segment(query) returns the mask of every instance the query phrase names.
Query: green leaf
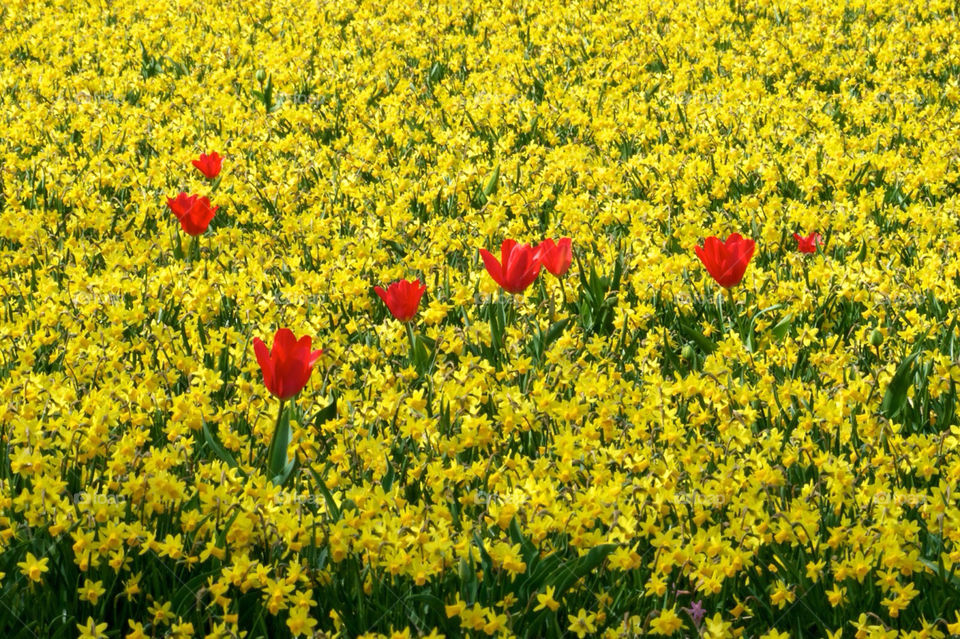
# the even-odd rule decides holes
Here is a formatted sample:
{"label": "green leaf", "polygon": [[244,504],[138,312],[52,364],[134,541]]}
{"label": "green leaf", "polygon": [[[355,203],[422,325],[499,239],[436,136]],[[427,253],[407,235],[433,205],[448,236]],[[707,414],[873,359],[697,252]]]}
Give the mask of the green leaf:
{"label": "green leaf", "polygon": [[206,444],[214,453],[219,459],[233,468],[238,468],[238,464],[232,456],[219,441],[210,429],[206,421],[202,419],[202,430]]}
{"label": "green leaf", "polygon": [[313,419],[314,426],[319,429],[319,426],[336,416],[337,408],[337,402],[335,397],[328,405],[319,411]]}
{"label": "green leaf", "polygon": [[278,486],[283,486],[287,481],[291,475],[296,465],[296,458],[294,458],[289,460],[281,472],[272,477],[271,479],[274,484]]}
{"label": "green leaf", "polygon": [[570,318],[565,318],[556,322],[548,328],[543,345],[542,350],[545,352],[552,343],[556,341],[570,322]]}
{"label": "green leaf", "polygon": [[287,451],[291,439],[290,424],[290,409],[285,407],[282,411],[277,423],[275,431],[268,452],[268,476],[274,479],[283,474],[287,467]]}
{"label": "green leaf", "polygon": [[791,329],[793,321],[793,314],[788,314],[782,319],[771,329],[771,333],[777,342],[782,341],[783,339]]}
{"label": "green leaf", "polygon": [[416,593],[409,598],[413,602],[417,602],[425,604],[434,614],[438,618],[446,618],[445,605],[441,599],[434,595],[426,593]]}
{"label": "green leaf", "polygon": [[[466,602],[471,603],[476,601],[479,585],[477,576],[472,564],[467,562],[465,558],[461,557],[459,564],[459,574],[460,580],[464,587],[466,593]],[[472,561],[472,553],[471,555],[471,563]]]}
{"label": "green leaf", "polygon": [[513,517],[509,526],[509,534],[513,543],[520,543],[523,554],[524,560],[529,563],[531,559],[537,556],[539,551],[535,545],[527,538],[523,534],[518,521],[516,517]]}
{"label": "green leaf", "polygon": [[497,192],[498,184],[500,173],[500,167],[498,163],[483,189],[483,194],[486,198]]}
{"label": "green leaf", "polygon": [[475,532],[474,535],[474,540],[478,548],[480,556],[482,569],[483,569],[485,582],[492,580],[493,570],[493,563],[491,558],[484,545],[479,533]]}
{"label": "green leaf", "polygon": [[399,258],[403,258],[406,256],[407,252],[406,248],[400,243],[391,239],[387,239],[382,242]]}
{"label": "green leaf", "polygon": [[385,493],[389,493],[391,489],[395,476],[394,468],[390,461],[388,457],[386,461],[387,465],[387,471],[381,481],[381,484]]}
{"label": "green leaf", "polygon": [[562,594],[577,581],[601,565],[608,555],[617,548],[617,544],[604,544],[593,548],[585,555],[565,564],[561,564],[559,568],[546,578],[544,585],[555,587],[557,595]]}
{"label": "green leaf", "polygon": [[202,346],[207,347],[207,341],[206,332],[201,318],[198,315],[197,322],[197,327],[199,340]]}
{"label": "green leaf", "polygon": [[232,525],[241,513],[241,508],[235,508],[230,518],[221,526],[216,538],[216,546],[222,549],[226,549],[226,537]]}
{"label": "green leaf", "polygon": [[[339,521],[341,515],[341,511],[334,498],[325,484],[324,480],[310,467],[310,471],[313,476],[316,483],[316,488],[320,491],[324,498],[328,511],[331,515],[334,522]],[[324,470],[324,476],[328,472],[331,467],[329,463]]]}
{"label": "green leaf", "polygon": [[680,328],[683,333],[697,344],[703,352],[709,355],[715,351],[717,347],[713,342],[708,339],[695,329],[685,324],[680,324]]}
{"label": "green leaf", "polygon": [[751,318],[746,338],[746,347],[749,352],[753,352],[755,347],[754,337],[755,333],[755,323],[758,317],[764,314],[778,309],[782,307],[779,303],[756,312]]}
{"label": "green leaf", "polygon": [[922,351],[919,346],[914,352],[901,362],[889,383],[881,404],[881,413],[889,419],[893,419],[901,413],[907,403],[909,387],[912,381],[912,375],[914,368],[914,363]]}
{"label": "green leaf", "polygon": [[[181,586],[171,597],[173,611],[179,613],[183,613],[193,608],[197,602],[197,594],[203,587],[205,582],[212,576],[219,576],[221,569],[216,567],[216,569],[202,572],[185,583],[181,582]],[[178,582],[181,578],[175,574]]]}
{"label": "green leaf", "polygon": [[[593,548],[585,555],[571,562],[562,562],[556,553],[545,558],[525,582],[536,590],[544,589],[550,585],[556,588],[555,598],[562,594],[577,581],[598,567],[617,546],[616,544],[606,544]],[[535,637],[544,635],[539,630],[540,626],[548,620],[548,610],[541,610],[529,627],[532,632],[525,635]],[[541,577],[548,568],[552,572],[546,577]]]}

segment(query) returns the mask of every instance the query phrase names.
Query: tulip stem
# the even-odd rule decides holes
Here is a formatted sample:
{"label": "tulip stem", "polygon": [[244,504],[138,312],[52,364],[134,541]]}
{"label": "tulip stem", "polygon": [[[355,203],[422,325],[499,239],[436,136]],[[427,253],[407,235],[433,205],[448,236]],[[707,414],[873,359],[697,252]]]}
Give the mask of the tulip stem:
{"label": "tulip stem", "polygon": [[739,331],[739,316],[737,312],[733,289],[731,288],[725,288],[730,306],[730,308],[727,315],[730,320],[730,327],[732,328],[737,327]]}
{"label": "tulip stem", "polygon": [[541,288],[543,295],[547,300],[550,314],[550,320],[552,324],[555,320],[556,313],[555,310],[555,302],[554,297],[551,290],[549,291],[547,286],[542,284],[543,280],[541,280]]}
{"label": "tulip stem", "polygon": [[188,262],[192,262],[193,259],[200,259],[200,234],[192,237],[190,244],[189,251],[189,255]]}
{"label": "tulip stem", "polygon": [[277,438],[283,417],[286,401],[281,399],[273,433],[271,439],[267,452],[267,464],[269,465],[273,457],[275,448],[277,444]]}
{"label": "tulip stem", "polygon": [[412,322],[404,322],[410,345],[410,356],[411,362],[420,374],[420,367],[417,355],[416,342],[416,337],[413,330]]}

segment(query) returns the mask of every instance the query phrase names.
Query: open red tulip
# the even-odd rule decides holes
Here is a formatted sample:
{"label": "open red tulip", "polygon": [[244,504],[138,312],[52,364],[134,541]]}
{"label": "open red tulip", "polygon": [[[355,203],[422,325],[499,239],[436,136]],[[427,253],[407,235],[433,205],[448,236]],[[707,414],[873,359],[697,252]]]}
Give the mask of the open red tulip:
{"label": "open red tulip", "polygon": [[211,207],[210,200],[206,197],[199,197],[195,195],[188,195],[182,192],[175,198],[168,198],[167,202],[168,206],[178,219],[184,231],[193,237],[206,231],[210,222],[214,216],[218,207]]}
{"label": "open red tulip", "polygon": [[740,283],[755,250],[755,241],[745,238],[734,232],[724,242],[714,236],[706,238],[702,247],[695,247],[695,253],[704,265],[711,276],[720,286],[730,289]]}
{"label": "open red tulip", "polygon": [[200,158],[191,162],[207,179],[215,179],[220,172],[223,158],[215,152],[208,154],[201,153]]}
{"label": "open red tulip", "polygon": [[196,200],[197,196],[191,196],[181,191],[176,198],[168,198],[167,201],[168,206],[178,219],[182,218],[185,214],[189,212]]}
{"label": "open red tulip", "polygon": [[419,279],[409,281],[401,280],[394,282],[385,290],[377,285],[373,289],[386,305],[393,316],[398,320],[402,322],[410,321],[416,315],[420,301],[425,290],[425,286],[421,285]]}
{"label": "open red tulip", "polygon": [[816,232],[812,232],[808,236],[804,237],[795,232],[793,236],[797,242],[798,246],[797,247],[799,252],[806,253],[815,253],[817,249],[817,245],[820,243],[821,235]]}
{"label": "open red tulip", "polygon": [[282,327],[276,331],[272,348],[268,351],[267,346],[258,338],[254,338],[254,350],[262,372],[264,384],[272,394],[282,400],[289,399],[301,391],[309,379],[314,363],[322,354],[323,350],[311,351],[311,337],[305,336],[298,341],[290,329]]}
{"label": "open red tulip", "polygon": [[519,244],[511,239],[507,239],[502,242],[501,249],[501,260],[499,261],[488,251],[480,248],[480,253],[489,274],[503,289],[511,293],[521,293],[529,287],[539,274],[541,267],[538,250],[530,245]]}
{"label": "open red tulip", "polygon": [[570,238],[562,238],[556,243],[551,239],[545,239],[538,245],[537,249],[540,261],[547,270],[555,276],[559,277],[566,273],[570,266],[572,261],[572,247]]}

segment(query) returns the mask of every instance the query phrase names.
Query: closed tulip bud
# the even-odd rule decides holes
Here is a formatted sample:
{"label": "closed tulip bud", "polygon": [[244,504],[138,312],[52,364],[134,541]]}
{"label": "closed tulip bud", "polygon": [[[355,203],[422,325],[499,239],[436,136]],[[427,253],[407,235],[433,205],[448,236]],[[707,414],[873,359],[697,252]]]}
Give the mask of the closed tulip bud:
{"label": "closed tulip bud", "polygon": [[682,349],[681,354],[682,358],[687,361],[692,361],[695,355],[694,349],[689,344],[685,344]]}
{"label": "closed tulip bud", "polygon": [[255,76],[256,80],[260,83],[263,83],[266,77],[265,71],[261,68],[256,71]]}
{"label": "closed tulip bud", "polygon": [[871,332],[869,338],[870,344],[876,348],[883,344],[884,336],[880,330],[875,328]]}

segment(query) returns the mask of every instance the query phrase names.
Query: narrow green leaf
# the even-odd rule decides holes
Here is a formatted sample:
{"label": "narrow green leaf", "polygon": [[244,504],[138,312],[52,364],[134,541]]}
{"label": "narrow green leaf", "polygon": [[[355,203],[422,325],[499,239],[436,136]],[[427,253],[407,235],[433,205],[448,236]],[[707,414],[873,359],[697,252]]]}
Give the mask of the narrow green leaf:
{"label": "narrow green leaf", "polygon": [[237,468],[238,464],[233,457],[225,448],[211,431],[206,421],[202,419],[202,430],[206,444],[219,459],[233,468]]}
{"label": "narrow green leaf", "polygon": [[889,419],[894,419],[903,410],[907,403],[909,387],[912,381],[912,375],[914,367],[914,363],[921,353],[920,347],[901,362],[889,383],[881,404],[881,413]]}
{"label": "narrow green leaf", "polygon": [[276,485],[281,486],[285,485],[296,466],[296,457],[290,459],[280,473],[272,477],[272,482]]}
{"label": "narrow green leaf", "polygon": [[275,478],[282,474],[286,468],[287,464],[287,452],[291,437],[289,422],[290,422],[290,409],[286,407],[277,423],[272,442],[269,449],[268,462],[268,477]]}
{"label": "narrow green leaf", "polygon": [[386,460],[387,467],[387,471],[381,481],[381,484],[385,493],[389,493],[391,489],[395,476],[394,468],[388,457]]}
{"label": "narrow green leaf", "polygon": [[775,325],[771,330],[771,332],[777,342],[782,341],[783,339],[791,329],[793,321],[793,314],[788,314]]}
{"label": "narrow green leaf", "polygon": [[498,184],[500,173],[500,166],[498,163],[483,189],[483,194],[486,198],[497,192]]}
{"label": "narrow green leaf", "polygon": [[[325,484],[324,480],[310,467],[310,471],[314,478],[317,488],[321,493],[324,498],[328,510],[334,522],[339,521],[341,515],[341,511],[334,498]],[[328,464],[324,471],[324,476],[330,470],[331,466]]]}
{"label": "narrow green leaf", "polygon": [[717,348],[715,344],[704,336],[697,330],[685,324],[680,324],[681,331],[696,343],[704,353],[709,354],[713,353]]}
{"label": "narrow green leaf", "polygon": [[531,558],[535,557],[538,553],[537,547],[527,538],[523,534],[516,516],[511,521],[509,527],[509,532],[511,539],[514,543],[520,543],[525,561],[529,562]]}
{"label": "narrow green leaf", "polygon": [[570,318],[565,318],[556,322],[548,328],[543,345],[543,351],[546,351],[552,343],[556,341],[570,322]]}
{"label": "narrow green leaf", "polygon": [[314,418],[313,423],[316,428],[318,428],[324,423],[336,416],[337,408],[337,402],[335,397],[327,406],[320,410]]}
{"label": "narrow green leaf", "polygon": [[604,544],[593,548],[585,555],[565,564],[561,564],[559,568],[546,578],[544,586],[554,586],[558,595],[562,594],[577,581],[601,565],[608,555],[617,548],[617,544]]}

